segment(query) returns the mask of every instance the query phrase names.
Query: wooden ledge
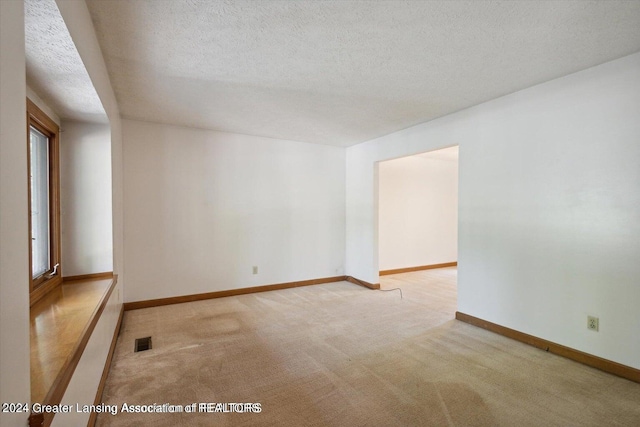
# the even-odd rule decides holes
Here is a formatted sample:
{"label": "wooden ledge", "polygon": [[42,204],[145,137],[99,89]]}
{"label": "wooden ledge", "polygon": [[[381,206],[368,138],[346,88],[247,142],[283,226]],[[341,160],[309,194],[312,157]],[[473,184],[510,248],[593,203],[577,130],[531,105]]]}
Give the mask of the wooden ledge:
{"label": "wooden ledge", "polygon": [[[42,402],[32,402],[48,405],[58,405],[61,401],[90,338],[98,322],[117,283],[117,275],[113,275],[111,282],[97,304],[73,349],[60,370],[48,391]],[[54,413],[41,414],[33,413],[29,418],[30,425],[38,425],[49,426],[54,418]],[[37,424],[39,420],[44,420],[39,424]]]}
{"label": "wooden ledge", "polygon": [[490,331],[552,353],[575,361],[617,376],[636,382],[640,383],[640,370],[568,347],[540,338],[512,329],[497,324],[460,312],[456,312],[456,319],[464,322]]}

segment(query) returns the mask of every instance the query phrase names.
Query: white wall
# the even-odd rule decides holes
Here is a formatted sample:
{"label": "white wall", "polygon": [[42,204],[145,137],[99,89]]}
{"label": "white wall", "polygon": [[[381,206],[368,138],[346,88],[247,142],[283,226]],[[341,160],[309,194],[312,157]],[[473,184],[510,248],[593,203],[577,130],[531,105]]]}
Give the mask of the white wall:
{"label": "white wall", "polygon": [[33,89],[27,85],[26,90],[28,98],[35,104],[53,121],[60,127],[61,125],[61,120],[56,112],[44,101],[42,99]]}
{"label": "white wall", "polygon": [[446,149],[382,162],[378,164],[379,194],[379,270],[385,270],[430,265],[457,261],[457,209],[458,177],[457,146]]}
{"label": "white wall", "polygon": [[[22,2],[0,1],[0,191],[0,402],[30,402],[29,337],[29,278],[28,219],[26,127],[26,102],[24,24],[24,7]],[[28,414],[0,413],[0,425],[5,426],[25,425]]]}
{"label": "white wall", "polygon": [[66,0],[55,0],[58,8],[73,41],[94,86],[109,120],[111,136],[112,200],[113,270],[119,277],[119,283],[126,288],[126,275],[124,270],[123,193],[123,176],[122,141],[121,119],[118,105],[110,81],[106,67],[87,6],[84,1]]}
{"label": "white wall", "polygon": [[[343,148],[124,120],[125,256],[128,281],[125,293],[126,302],[342,275],[344,271],[345,152]],[[260,274],[252,275],[252,266],[258,266]]]}
{"label": "white wall", "polygon": [[112,271],[113,265],[111,162],[111,137],[109,125],[68,121],[63,121],[60,150],[61,154],[61,233],[63,261],[63,273],[65,277]]}
{"label": "white wall", "polygon": [[[637,282],[640,274],[640,143],[640,53],[630,56],[512,94],[436,120],[349,148],[347,152],[347,274],[374,282],[378,280],[375,162],[457,144],[460,150],[459,199],[459,260],[458,311],[640,369],[640,341],[636,338],[640,325],[640,287]],[[600,316],[600,333],[586,330],[586,314]]]}

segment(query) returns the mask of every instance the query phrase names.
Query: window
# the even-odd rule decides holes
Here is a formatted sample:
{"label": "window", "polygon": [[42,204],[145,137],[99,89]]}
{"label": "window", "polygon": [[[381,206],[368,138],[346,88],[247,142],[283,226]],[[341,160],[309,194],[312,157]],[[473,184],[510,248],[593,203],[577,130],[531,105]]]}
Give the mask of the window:
{"label": "window", "polygon": [[58,286],[62,280],[60,265],[59,155],[59,128],[46,114],[27,98],[28,138],[29,194],[30,260],[30,285],[31,305],[48,292]]}

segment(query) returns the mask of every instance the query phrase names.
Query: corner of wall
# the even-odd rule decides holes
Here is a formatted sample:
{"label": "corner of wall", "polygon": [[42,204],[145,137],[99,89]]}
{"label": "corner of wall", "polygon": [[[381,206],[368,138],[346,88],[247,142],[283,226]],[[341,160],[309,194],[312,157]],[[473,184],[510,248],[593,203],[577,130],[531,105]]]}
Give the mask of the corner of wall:
{"label": "corner of wall", "polygon": [[[27,192],[26,107],[24,7],[23,1],[0,1],[0,182],[0,274],[0,402],[30,402],[29,327],[29,298],[28,199]],[[3,425],[25,425],[28,415],[23,413],[0,413]]]}

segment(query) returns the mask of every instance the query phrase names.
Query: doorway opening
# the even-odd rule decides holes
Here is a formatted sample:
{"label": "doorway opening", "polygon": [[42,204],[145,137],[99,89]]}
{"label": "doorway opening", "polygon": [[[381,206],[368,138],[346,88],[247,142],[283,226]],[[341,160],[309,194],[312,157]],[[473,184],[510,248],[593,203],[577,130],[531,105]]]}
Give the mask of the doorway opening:
{"label": "doorway opening", "polygon": [[405,295],[416,292],[440,301],[443,309],[453,318],[457,307],[458,210],[458,166],[459,152],[458,145],[415,155],[385,161],[378,163],[378,259],[381,289],[400,288],[404,290]]}

